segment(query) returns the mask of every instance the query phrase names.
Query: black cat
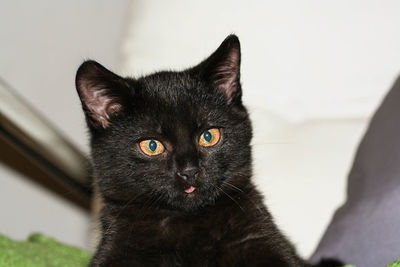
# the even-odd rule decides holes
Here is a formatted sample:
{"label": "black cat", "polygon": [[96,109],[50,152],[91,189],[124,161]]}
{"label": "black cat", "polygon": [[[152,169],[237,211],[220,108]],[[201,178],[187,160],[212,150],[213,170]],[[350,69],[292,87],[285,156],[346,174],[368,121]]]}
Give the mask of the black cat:
{"label": "black cat", "polygon": [[260,194],[251,182],[252,170],[251,147],[252,129],[248,114],[241,100],[242,93],[240,81],[240,43],[236,36],[232,35],[227,37],[218,49],[208,58],[195,67],[179,72],[159,72],[138,79],[122,78],[93,61],[85,61],[77,71],[76,84],[91,135],[92,158],[97,185],[104,202],[101,218],[103,232],[101,242],[90,266],[279,266],[311,266],[297,256],[293,247],[279,231],[266,207]]}

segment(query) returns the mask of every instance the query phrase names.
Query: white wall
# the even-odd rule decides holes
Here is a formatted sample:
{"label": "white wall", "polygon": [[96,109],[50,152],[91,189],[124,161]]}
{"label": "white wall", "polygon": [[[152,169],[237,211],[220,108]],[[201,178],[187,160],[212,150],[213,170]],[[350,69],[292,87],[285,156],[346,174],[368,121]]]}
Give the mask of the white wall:
{"label": "white wall", "polygon": [[229,33],[237,33],[242,43],[242,77],[244,98],[254,122],[255,136],[253,144],[255,160],[255,180],[266,197],[266,202],[275,216],[278,224],[296,244],[303,255],[309,255],[315,247],[334,210],[344,199],[345,180],[355,149],[366,126],[368,119],[400,71],[400,15],[400,2],[395,0],[378,1],[354,0],[321,1],[317,0],[249,1],[221,0],[186,1],[182,0],[159,1],[155,0],[137,0],[131,7],[131,21],[123,49],[123,72],[141,74],[164,68],[180,69],[196,64],[212,52]]}
{"label": "white wall", "polygon": [[[119,60],[119,49],[130,0],[115,1],[97,0],[82,1],[78,0],[39,1],[8,0],[0,2],[0,76],[16,89],[18,93],[84,151],[88,151],[83,115],[74,84],[75,73],[80,63],[87,58],[94,58],[113,69],[117,67]],[[89,227],[89,216],[79,209],[27,180],[19,174],[0,164],[0,208],[1,212],[0,233],[19,239],[25,239],[29,233],[38,231],[57,238],[62,241],[83,247],[89,247],[88,233]]]}

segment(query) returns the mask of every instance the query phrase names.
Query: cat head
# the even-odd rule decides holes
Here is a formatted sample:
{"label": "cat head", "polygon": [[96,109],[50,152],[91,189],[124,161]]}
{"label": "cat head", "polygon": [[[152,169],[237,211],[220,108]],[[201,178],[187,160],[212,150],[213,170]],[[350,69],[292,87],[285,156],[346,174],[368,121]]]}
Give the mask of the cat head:
{"label": "cat head", "polygon": [[212,204],[245,177],[249,177],[251,167],[250,144],[252,133],[249,117],[241,99],[242,94],[240,80],[240,43],[236,36],[230,34],[213,54],[196,66],[180,72],[166,71],[156,73],[136,79],[119,77],[95,61],[85,61],[77,71],[76,84],[91,135],[91,146],[94,174],[102,195],[107,200],[141,203],[146,203],[178,210],[193,211]]}

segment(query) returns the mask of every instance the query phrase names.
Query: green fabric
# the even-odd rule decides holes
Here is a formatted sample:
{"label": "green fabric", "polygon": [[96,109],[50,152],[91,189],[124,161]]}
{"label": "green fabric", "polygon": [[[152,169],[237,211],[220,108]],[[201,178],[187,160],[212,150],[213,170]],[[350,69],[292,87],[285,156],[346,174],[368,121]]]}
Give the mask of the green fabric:
{"label": "green fabric", "polygon": [[15,266],[22,267],[45,267],[49,266],[54,267],[65,267],[72,266],[70,267],[88,266],[91,256],[88,252],[78,248],[63,244],[49,237],[39,234],[32,234],[27,241],[16,241],[12,240],[0,234],[0,267],[11,267]]}
{"label": "green fabric", "polygon": [[[387,267],[400,267],[400,259],[386,266]],[[346,267],[357,267],[354,265],[345,265],[347,266],[343,266]]]}
{"label": "green fabric", "polygon": [[387,267],[400,267],[400,259],[388,265]]}

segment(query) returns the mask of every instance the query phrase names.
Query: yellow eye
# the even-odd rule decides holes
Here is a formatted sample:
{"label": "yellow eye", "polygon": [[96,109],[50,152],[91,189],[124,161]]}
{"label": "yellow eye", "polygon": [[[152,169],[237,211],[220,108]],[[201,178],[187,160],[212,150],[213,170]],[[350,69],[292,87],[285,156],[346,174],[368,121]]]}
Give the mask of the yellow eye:
{"label": "yellow eye", "polygon": [[145,155],[153,156],[158,155],[164,152],[164,147],[161,142],[157,141],[159,140],[150,139],[148,140],[144,140],[139,143],[139,146],[143,153],[147,154]]}
{"label": "yellow eye", "polygon": [[200,137],[199,144],[202,146],[206,147],[210,147],[216,145],[219,141],[221,136],[220,131],[220,130],[216,128],[212,128],[205,131],[204,131]]}

